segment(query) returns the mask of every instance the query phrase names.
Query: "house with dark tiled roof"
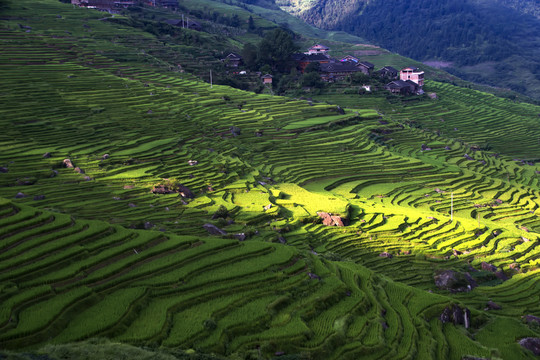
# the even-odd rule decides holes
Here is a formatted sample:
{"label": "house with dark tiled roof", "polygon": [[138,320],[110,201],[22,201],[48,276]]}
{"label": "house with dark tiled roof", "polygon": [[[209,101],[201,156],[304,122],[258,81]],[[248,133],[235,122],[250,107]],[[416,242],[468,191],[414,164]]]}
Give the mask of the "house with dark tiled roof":
{"label": "house with dark tiled roof", "polygon": [[220,60],[225,63],[226,66],[231,67],[237,67],[241,64],[242,60],[242,58],[239,54],[232,52],[225,57]]}
{"label": "house with dark tiled roof", "polygon": [[351,55],[347,55],[339,60],[342,62],[351,61],[355,63],[359,63],[359,59]]}
{"label": "house with dark tiled roof", "polygon": [[269,74],[266,74],[261,77],[261,78],[263,82],[263,84],[272,84],[273,80],[273,76]]}
{"label": "house with dark tiled roof", "polygon": [[376,72],[377,75],[384,78],[393,79],[397,79],[399,74],[399,71],[396,69],[390,66],[386,66],[381,69],[377,71]]}
{"label": "house with dark tiled roof", "polygon": [[395,80],[385,85],[385,89],[389,91],[394,94],[404,95],[408,95],[416,93],[417,87],[417,85],[413,82],[406,81],[400,80]]}
{"label": "house with dark tiled roof", "polygon": [[325,64],[321,64],[320,71],[320,75],[322,80],[330,82],[340,80],[342,80],[355,73],[361,71],[354,62],[344,62],[336,61]]}
{"label": "house with dark tiled roof", "polygon": [[311,63],[316,62],[320,64],[326,64],[331,62],[331,59],[327,55],[323,54],[308,54],[298,53],[292,55],[292,59],[297,63],[297,68],[303,73],[306,67]]}
{"label": "house with dark tiled roof", "polygon": [[366,61],[361,61],[363,62],[360,62],[356,65],[359,69],[361,71],[365,74],[368,75],[370,75],[374,69],[374,64],[370,63]]}

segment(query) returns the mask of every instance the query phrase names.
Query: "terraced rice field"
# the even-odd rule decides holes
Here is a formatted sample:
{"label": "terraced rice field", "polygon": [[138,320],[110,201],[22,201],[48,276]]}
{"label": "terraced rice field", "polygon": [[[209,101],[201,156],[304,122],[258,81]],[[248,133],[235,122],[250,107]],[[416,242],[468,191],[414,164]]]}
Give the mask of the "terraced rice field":
{"label": "terraced rice field", "polygon": [[[317,359],[448,359],[461,359],[466,355],[489,358],[535,358],[516,343],[520,338],[539,335],[538,327],[524,322],[522,315],[540,315],[538,184],[538,106],[512,103],[483,93],[434,82],[427,83],[440,99],[403,103],[375,97],[358,99],[344,114],[334,105],[249,93],[201,82],[192,76],[135,60],[123,63],[95,50],[106,44],[113,50],[128,49],[141,34],[117,35],[115,44],[106,41],[106,34],[123,26],[100,21],[97,13],[87,12],[86,21],[100,32],[89,37],[61,36],[43,20],[30,22],[30,33],[7,19],[0,24],[0,71],[5,89],[0,95],[0,338],[0,349],[35,349],[47,343],[68,343],[102,336],[138,346],[184,348],[231,356],[271,358],[277,353],[302,355]],[[435,287],[434,275],[446,269],[469,274],[480,285],[466,292],[455,293]],[[445,308],[454,304],[471,310],[471,327],[442,323],[438,317]],[[50,22],[80,18],[82,10],[45,0],[33,3],[57,14]],[[324,226],[317,212],[329,212],[346,220],[344,227]],[[23,0],[5,15],[25,13]],[[222,229],[222,235],[209,235],[207,223]],[[489,299],[502,306],[501,310],[484,310]],[[483,261],[500,270],[499,277],[483,268]],[[159,194],[160,185],[179,190]]]}

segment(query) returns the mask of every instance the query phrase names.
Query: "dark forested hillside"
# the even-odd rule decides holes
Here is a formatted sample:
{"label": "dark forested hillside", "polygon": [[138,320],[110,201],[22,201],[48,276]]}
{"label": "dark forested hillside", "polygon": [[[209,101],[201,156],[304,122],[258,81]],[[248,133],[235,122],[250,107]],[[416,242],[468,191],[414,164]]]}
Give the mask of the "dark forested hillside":
{"label": "dark forested hillside", "polygon": [[439,60],[450,62],[450,71],[469,80],[510,88],[537,97],[540,85],[540,21],[534,15],[538,7],[534,2],[525,2],[520,6],[514,1],[504,1],[492,2],[472,0],[420,0],[412,2],[407,0],[377,0],[367,3],[363,0],[349,0],[345,2],[334,0],[320,0],[316,2],[292,1],[277,1],[283,8],[319,27],[350,32],[391,50],[422,61]]}

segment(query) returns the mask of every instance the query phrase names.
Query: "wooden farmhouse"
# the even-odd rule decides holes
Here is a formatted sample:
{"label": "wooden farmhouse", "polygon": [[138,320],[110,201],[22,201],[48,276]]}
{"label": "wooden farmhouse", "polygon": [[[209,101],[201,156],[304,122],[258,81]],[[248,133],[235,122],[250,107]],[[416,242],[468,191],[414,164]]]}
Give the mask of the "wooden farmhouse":
{"label": "wooden farmhouse", "polygon": [[405,81],[401,80],[395,80],[385,85],[385,89],[389,91],[394,94],[405,95],[409,95],[414,94],[418,92],[420,88],[417,84],[410,80]]}
{"label": "wooden farmhouse", "polygon": [[321,64],[320,71],[320,75],[322,80],[330,82],[340,80],[342,80],[355,73],[361,71],[354,62],[344,61],[346,62],[335,61],[337,62],[333,62],[325,64]]}
{"label": "wooden farmhouse", "polygon": [[371,75],[371,74],[374,69],[374,64],[364,61],[365,62],[360,62],[356,65],[360,71],[367,75]]}
{"label": "wooden farmhouse", "polygon": [[347,55],[339,60],[342,62],[350,61],[355,63],[359,63],[359,59],[351,55]]}
{"label": "wooden farmhouse", "polygon": [[196,21],[195,21],[188,18],[184,20],[184,21],[180,19],[171,19],[164,21],[168,24],[173,26],[185,28],[198,31],[202,31],[202,27],[201,24]]}
{"label": "wooden farmhouse", "polygon": [[232,52],[225,57],[220,60],[225,63],[226,66],[231,67],[237,67],[241,64],[242,60],[242,58],[239,54]]}
{"label": "wooden farmhouse", "polygon": [[320,64],[327,64],[331,62],[331,59],[327,55],[323,54],[311,54],[307,55],[307,54],[300,53],[298,54],[293,54],[292,59],[297,63],[297,67],[303,74],[305,69],[311,62],[316,62]]}
{"label": "wooden farmhouse", "polygon": [[178,5],[178,0],[145,0],[145,4],[156,7],[157,6],[173,9],[177,9],[179,4]]}
{"label": "wooden farmhouse", "polygon": [[381,69],[377,71],[375,73],[381,77],[386,78],[393,80],[398,78],[399,72],[398,70],[390,66],[386,66]]}
{"label": "wooden farmhouse", "polygon": [[271,85],[273,80],[273,76],[269,74],[266,74],[261,77],[263,84],[268,85],[266,84]]}

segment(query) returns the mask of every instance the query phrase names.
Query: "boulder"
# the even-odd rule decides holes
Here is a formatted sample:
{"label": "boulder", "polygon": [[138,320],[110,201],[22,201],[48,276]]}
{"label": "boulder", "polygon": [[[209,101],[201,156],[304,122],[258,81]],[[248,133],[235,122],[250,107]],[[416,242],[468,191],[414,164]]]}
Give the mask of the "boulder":
{"label": "boulder", "polygon": [[8,173],[9,169],[6,167],[0,167],[0,173]]}
{"label": "boulder", "polygon": [[504,281],[508,280],[510,278],[502,271],[497,271],[496,273],[495,271],[495,276],[501,280]]}
{"label": "boulder", "polygon": [[529,338],[524,338],[519,341],[519,344],[526,349],[531,351],[534,355],[539,356],[540,356],[540,338],[528,337]]}
{"label": "boulder", "polygon": [[452,305],[445,308],[439,317],[442,323],[452,323],[455,325],[463,325],[467,328],[469,328],[471,316],[470,314],[470,310],[466,308],[462,308],[456,305]]}
{"label": "boulder", "polygon": [[237,136],[241,134],[241,130],[240,128],[235,126],[231,126],[230,129],[230,131],[233,136]]}
{"label": "boulder", "polygon": [[24,198],[28,196],[27,195],[21,192],[18,192],[15,196],[16,199]]}
{"label": "boulder", "polygon": [[488,301],[485,308],[484,309],[485,311],[494,310],[501,310],[502,308],[501,306],[494,302],[490,300],[491,301]]}
{"label": "boulder", "polygon": [[79,167],[75,167],[74,170],[76,172],[80,174],[84,174],[85,173],[84,170]]}
{"label": "boulder", "polygon": [[180,184],[179,186],[178,184],[178,191],[181,196],[185,198],[194,198],[195,196],[190,190],[190,189],[185,186]]}
{"label": "boulder", "polygon": [[35,184],[36,180],[35,178],[26,178],[22,179],[17,179],[17,185],[22,185],[27,186]]}
{"label": "boulder", "polygon": [[308,273],[308,277],[309,275],[310,279],[314,279],[321,280],[321,277],[313,273],[309,272]]}
{"label": "boulder", "polygon": [[531,323],[535,323],[539,325],[540,325],[540,317],[539,317],[532,315],[526,315],[522,317],[526,322],[530,324]]}
{"label": "boulder", "polygon": [[53,155],[49,152],[47,152],[43,154],[43,158],[49,158]]}
{"label": "boulder", "polygon": [[110,157],[111,156],[107,153],[105,154],[100,158],[103,160],[109,159]]}
{"label": "boulder", "polygon": [[329,214],[331,213],[323,212],[317,212],[318,216],[323,219],[323,224],[327,226],[338,226],[342,227],[345,226],[344,221],[340,216]]}
{"label": "boulder", "polygon": [[237,233],[232,236],[240,241],[245,241],[247,237],[245,233]]}
{"label": "boulder", "polygon": [[379,254],[380,257],[391,258],[393,257],[393,255],[387,252],[381,252],[383,253]]}
{"label": "boulder", "polygon": [[333,225],[340,227],[341,227],[345,226],[342,218],[339,216],[332,215],[331,218],[333,222]]}
{"label": "boulder", "polygon": [[285,244],[287,243],[285,238],[283,236],[279,236],[278,239],[281,244]]}
{"label": "boulder", "polygon": [[63,166],[67,168],[74,168],[72,161],[69,159],[64,159],[63,162]]}
{"label": "boulder", "polygon": [[157,185],[152,188],[151,193],[156,194],[167,194],[174,193],[174,190],[171,189],[165,185]]}
{"label": "boulder", "polygon": [[457,285],[461,283],[458,273],[452,270],[445,270],[440,273],[434,276],[435,284],[438,288],[447,290],[454,289]]}
{"label": "boulder", "polygon": [[477,282],[474,279],[470,274],[471,273],[465,272],[463,275],[465,279],[468,283],[471,289],[472,289],[478,286]]}
{"label": "boulder", "polygon": [[43,200],[45,199],[45,195],[37,195],[35,196],[34,196],[33,200],[39,201],[37,200]]}
{"label": "boulder", "polygon": [[481,265],[482,270],[487,271],[489,271],[495,273],[497,271],[497,267],[493,265],[486,262],[482,262]]}
{"label": "boulder", "polygon": [[222,236],[227,235],[227,232],[223,230],[212,224],[211,224],[208,223],[203,225],[204,228],[209,234],[218,236]]}
{"label": "boulder", "polygon": [[447,323],[451,322],[452,318],[451,317],[452,313],[450,308],[448,307],[446,307],[443,311],[439,317],[442,323]]}

